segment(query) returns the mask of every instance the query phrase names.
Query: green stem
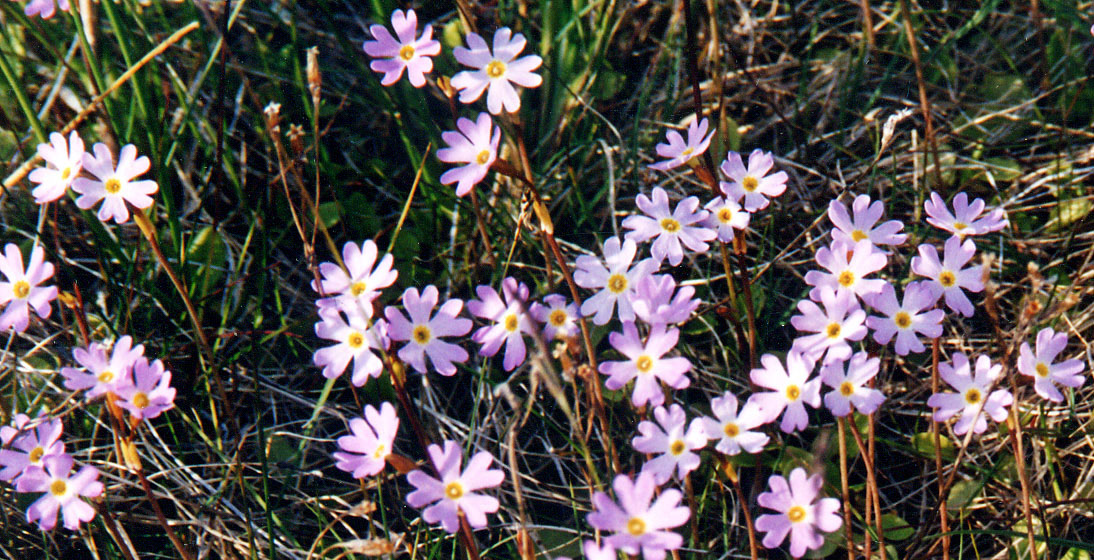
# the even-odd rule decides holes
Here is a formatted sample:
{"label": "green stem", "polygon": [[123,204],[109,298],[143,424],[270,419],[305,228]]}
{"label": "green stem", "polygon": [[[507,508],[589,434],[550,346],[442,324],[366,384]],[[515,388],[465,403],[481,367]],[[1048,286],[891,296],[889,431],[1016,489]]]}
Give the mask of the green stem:
{"label": "green stem", "polygon": [[[14,71],[7,61],[6,55],[0,54],[0,70],[3,74],[6,82],[14,95],[21,110],[30,124],[35,136],[39,143],[47,143],[48,137],[41,122],[38,118],[23,90],[16,78]],[[9,38],[6,28],[4,32],[5,40]]]}

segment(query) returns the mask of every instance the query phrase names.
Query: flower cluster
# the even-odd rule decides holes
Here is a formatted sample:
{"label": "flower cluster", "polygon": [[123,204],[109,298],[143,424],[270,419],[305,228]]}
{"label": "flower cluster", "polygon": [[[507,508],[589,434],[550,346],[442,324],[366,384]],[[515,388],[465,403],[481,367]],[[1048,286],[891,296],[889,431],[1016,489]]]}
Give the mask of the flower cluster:
{"label": "flower cluster", "polygon": [[112,344],[93,342],[86,348],[78,348],[73,351],[73,358],[83,369],[65,367],[61,369],[65,387],[75,391],[85,390],[85,398],[88,402],[104,395],[131,414],[136,421],[154,418],[174,406],[176,390],[170,386],[171,374],[159,359],[150,362],[144,355],[144,346],[140,344],[133,346],[133,339],[128,335],[122,337]]}

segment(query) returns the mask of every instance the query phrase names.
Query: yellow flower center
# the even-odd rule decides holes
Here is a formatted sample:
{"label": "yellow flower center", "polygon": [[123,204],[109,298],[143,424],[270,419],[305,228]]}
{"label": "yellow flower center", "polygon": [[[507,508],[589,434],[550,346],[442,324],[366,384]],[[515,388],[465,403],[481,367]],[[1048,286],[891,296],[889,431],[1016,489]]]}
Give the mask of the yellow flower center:
{"label": "yellow flower center", "polygon": [[732,219],[734,215],[733,211],[728,208],[723,208],[717,212],[717,217],[722,224],[728,224]]}
{"label": "yellow flower center", "polygon": [[63,480],[58,479],[52,482],[49,488],[51,494],[58,497],[62,496],[66,493],[67,489],[67,483]]}
{"label": "yellow flower center", "polygon": [[61,175],[61,179],[63,180],[67,180],[71,175],[72,171],[71,167],[66,167],[62,170]]}
{"label": "yellow flower center", "polygon": [[109,178],[104,184],[104,190],[109,194],[113,195],[118,193],[121,189],[121,184],[119,180],[115,178]]}
{"label": "yellow flower center", "polygon": [[692,147],[687,147],[682,151],[680,155],[683,157],[687,157],[691,155],[694,151]]}
{"label": "yellow flower center", "polygon": [[445,496],[451,500],[457,500],[464,495],[465,491],[462,485],[459,481],[452,481],[445,485]]}
{"label": "yellow flower center", "polygon": [[362,333],[354,332],[349,335],[347,339],[347,343],[351,348],[356,349],[360,348],[364,343],[365,339]]}
{"label": "yellow flower center", "polygon": [[795,401],[799,399],[801,393],[800,388],[796,385],[789,385],[785,391],[787,397],[789,401]]}
{"label": "yellow flower center", "polygon": [[42,458],[44,456],[45,450],[42,446],[37,446],[28,454],[28,461],[33,464],[37,464]]}
{"label": "yellow flower center", "polygon": [[855,280],[855,275],[850,271],[844,270],[838,277],[838,283],[843,287],[847,288],[854,284]]}
{"label": "yellow flower center", "polygon": [[806,510],[801,506],[796,505],[790,508],[787,512],[787,516],[789,520],[793,523],[798,523],[804,520],[806,516]]}
{"label": "yellow flower center", "polygon": [[403,45],[399,51],[399,56],[402,60],[406,61],[410,61],[414,57],[415,53],[415,48],[411,45]]}
{"label": "yellow flower center", "polygon": [[516,331],[519,325],[518,317],[513,313],[509,313],[504,319],[504,327],[507,331],[512,332]]}
{"label": "yellow flower center", "polygon": [[902,311],[898,311],[894,317],[894,322],[896,326],[902,329],[907,329],[911,324],[911,317],[908,312]]}
{"label": "yellow flower center", "polygon": [[954,222],[953,226],[956,231],[961,231],[967,228],[969,226],[968,225],[962,222]]}
{"label": "yellow flower center", "polygon": [[646,523],[641,518],[633,517],[627,522],[626,529],[629,534],[636,537],[645,534],[646,530]]}
{"label": "yellow flower center", "polygon": [[1036,374],[1041,377],[1047,377],[1049,374],[1049,369],[1047,365],[1043,362],[1038,362],[1035,367]]}
{"label": "yellow flower center", "polygon": [[684,442],[681,440],[674,440],[670,446],[669,450],[672,455],[678,456],[684,452],[686,447]]}
{"label": "yellow flower center", "polygon": [[965,399],[968,404],[973,405],[977,404],[981,400],[982,396],[981,391],[976,388],[971,388],[966,391],[965,395]]}
{"label": "yellow flower center", "polygon": [[103,370],[96,377],[99,382],[104,383],[110,383],[115,379],[115,375],[112,371],[108,370]]}
{"label": "yellow flower center", "polygon": [[374,459],[382,459],[387,456],[387,452],[386,447],[382,444],[378,444],[376,449],[373,454]]}
{"label": "yellow flower center", "polygon": [[555,327],[559,327],[563,326],[566,322],[568,318],[567,314],[564,310],[560,309],[554,309],[549,315],[548,319],[550,324]]}
{"label": "yellow flower center", "polygon": [[759,181],[754,176],[749,175],[743,178],[741,183],[744,190],[749,193],[753,192],[757,189],[759,185]]}
{"label": "yellow flower center", "polygon": [[137,392],[133,397],[132,404],[138,408],[143,409],[149,406],[150,402],[149,398],[146,393],[141,392]]}
{"label": "yellow flower center", "polygon": [[853,384],[848,381],[845,381],[840,384],[839,389],[840,394],[845,397],[849,397],[854,394],[855,388]]}
{"label": "yellow flower center", "polygon": [[420,345],[425,345],[432,339],[431,331],[428,326],[422,325],[414,327],[412,334],[413,340]]}
{"label": "yellow flower center", "polygon": [[13,294],[17,299],[25,299],[29,294],[31,287],[29,283],[24,280],[20,280],[15,282],[12,288]]}
{"label": "yellow flower center", "polygon": [[635,364],[640,373],[647,373],[652,369],[653,365],[653,360],[647,355],[642,355],[636,360]]}
{"label": "yellow flower center", "polygon": [[615,274],[609,277],[607,284],[608,289],[613,293],[618,294],[622,293],[627,288],[628,282],[626,277],[621,274]]}
{"label": "yellow flower center", "polygon": [[476,160],[477,164],[481,165],[485,165],[489,161],[491,154],[489,150],[484,149],[476,156]]}
{"label": "yellow flower center", "polygon": [[827,336],[830,338],[838,338],[841,332],[841,328],[840,324],[836,323],[832,323],[827,326],[825,331]]}
{"label": "yellow flower center", "polygon": [[485,70],[488,76],[493,79],[499,78],[505,75],[507,65],[499,60],[493,60],[486,66]]}
{"label": "yellow flower center", "polygon": [[729,422],[723,425],[723,433],[728,437],[732,438],[737,437],[740,433],[740,429],[736,423]]}
{"label": "yellow flower center", "polygon": [[939,276],[939,283],[945,288],[950,288],[956,284],[956,278],[953,272],[949,271],[943,271]]}
{"label": "yellow flower center", "polygon": [[352,296],[357,297],[367,290],[367,284],[363,281],[359,281],[352,284],[350,288],[350,292]]}
{"label": "yellow flower center", "polygon": [[851,234],[851,238],[856,242],[858,242],[868,238],[867,234],[861,230],[855,229]]}
{"label": "yellow flower center", "polygon": [[676,220],[672,218],[663,218],[660,222],[662,229],[666,232],[670,233],[674,233],[678,232],[681,228],[680,223]]}

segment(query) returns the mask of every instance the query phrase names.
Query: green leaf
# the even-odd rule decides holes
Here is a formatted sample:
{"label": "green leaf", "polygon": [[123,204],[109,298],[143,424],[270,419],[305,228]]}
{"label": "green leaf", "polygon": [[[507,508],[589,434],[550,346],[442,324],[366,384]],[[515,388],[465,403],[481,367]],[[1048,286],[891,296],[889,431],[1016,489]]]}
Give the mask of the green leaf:
{"label": "green leaf", "polygon": [[884,529],[884,536],[887,541],[900,541],[905,540],[914,535],[915,529],[902,518],[898,515],[894,513],[890,513],[882,515],[882,525]]}
{"label": "green leaf", "polygon": [[[924,456],[932,459],[935,455],[934,437],[932,433],[928,432],[920,432],[912,436],[912,445],[915,450]],[[941,450],[941,455],[944,460],[951,460],[956,457],[956,448],[951,440],[945,436],[940,434],[939,439]]]}
{"label": "green leaf", "polygon": [[969,481],[964,480],[955,482],[947,499],[946,508],[952,513],[957,513],[963,518],[965,514],[965,509],[980,493],[983,487],[983,482],[976,480]]}
{"label": "green leaf", "polygon": [[336,201],[330,201],[332,202],[321,203],[318,209],[319,219],[328,229],[340,222],[342,215],[342,205]]}

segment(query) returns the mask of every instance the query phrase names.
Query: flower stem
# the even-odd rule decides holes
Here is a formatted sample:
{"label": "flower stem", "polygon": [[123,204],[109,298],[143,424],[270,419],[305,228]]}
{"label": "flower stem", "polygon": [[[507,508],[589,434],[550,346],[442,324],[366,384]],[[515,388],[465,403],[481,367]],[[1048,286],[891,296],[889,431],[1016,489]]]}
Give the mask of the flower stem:
{"label": "flower stem", "polygon": [[745,521],[749,542],[751,560],[758,560],[759,556],[755,530],[752,517],[749,509],[747,500],[740,485],[739,478],[734,467],[728,462],[728,476],[735,490]]}
{"label": "flower stem", "polygon": [[848,560],[854,560],[854,542],[851,524],[852,519],[848,478],[847,454],[846,425],[846,417],[839,417],[837,420],[839,444],[839,457],[841,488],[843,502],[845,535]]}
{"label": "flower stem", "polygon": [[[932,413],[931,429],[934,446],[936,473],[937,473],[939,498],[938,511],[940,518],[942,536],[943,560],[949,560],[950,554],[950,542],[946,504],[946,487],[942,476],[943,470],[941,452],[941,442],[939,426]],[[932,357],[931,384],[932,394],[938,394],[939,388],[940,338],[935,337],[932,342]]]}

